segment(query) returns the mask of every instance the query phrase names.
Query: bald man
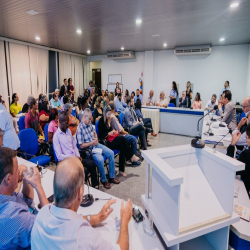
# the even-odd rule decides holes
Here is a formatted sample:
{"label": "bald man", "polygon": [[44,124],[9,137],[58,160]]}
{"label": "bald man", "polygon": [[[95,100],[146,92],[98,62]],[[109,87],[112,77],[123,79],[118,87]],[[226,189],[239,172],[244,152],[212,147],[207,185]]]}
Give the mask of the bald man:
{"label": "bald man", "polygon": [[116,200],[109,200],[103,207],[99,214],[84,216],[77,214],[77,212],[82,200],[84,192],[84,173],[81,161],[76,157],[70,157],[59,163],[56,169],[54,179],[54,192],[55,204],[49,204],[42,208],[38,215],[32,230],[31,239],[31,245],[32,249],[100,249],[104,250],[113,249],[129,250],[129,245],[128,224],[132,215],[132,205],[129,199],[125,207],[122,200],[121,211],[120,235],[117,244],[113,244],[102,238],[101,234],[92,227],[93,226],[99,224],[105,220],[113,210],[110,206],[116,202]]}
{"label": "bald man", "polygon": [[152,89],[149,93],[149,95],[146,105],[149,106],[154,106],[155,105],[154,92]]}
{"label": "bald man", "polygon": [[250,118],[250,96],[245,98],[244,99],[242,105],[242,109],[244,112],[246,116],[247,117],[242,118],[239,124],[238,125],[238,130],[242,133],[244,133],[246,129],[247,123],[247,119]]}

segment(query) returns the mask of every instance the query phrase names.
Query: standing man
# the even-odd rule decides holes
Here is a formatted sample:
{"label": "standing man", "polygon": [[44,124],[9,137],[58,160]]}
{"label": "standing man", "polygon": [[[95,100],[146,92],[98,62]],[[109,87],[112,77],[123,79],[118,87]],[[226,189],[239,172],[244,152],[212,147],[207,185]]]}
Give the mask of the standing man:
{"label": "standing man", "polygon": [[67,95],[68,89],[67,80],[66,77],[63,81],[64,84],[61,86],[60,91],[60,96],[63,97],[66,93]]}
{"label": "standing man", "polygon": [[223,93],[223,92],[227,90],[230,90],[229,83],[229,81],[225,81],[224,86],[225,87],[221,90],[220,95],[221,97]]}
{"label": "standing man", "polygon": [[136,100],[139,99],[140,99],[141,103],[142,106],[143,104],[143,98],[141,94],[140,93],[139,89],[137,89],[136,92],[136,94],[134,98],[134,102],[136,103]]}
{"label": "standing man", "polygon": [[17,150],[20,146],[20,142],[13,125],[12,117],[11,116],[3,104],[1,98],[0,99],[0,127],[2,130],[4,134],[3,137],[3,147],[7,147],[13,149],[13,150]]}
{"label": "standing man", "polygon": [[[228,126],[228,128],[233,130],[238,127],[237,126],[236,117],[236,113],[235,106],[231,99],[232,99],[232,96],[231,91],[227,90],[223,92],[221,100],[221,102],[223,103],[219,103],[218,107],[220,116],[222,117],[222,119],[221,121],[226,123]],[[225,106],[224,113],[222,109],[222,108],[222,104]]]}
{"label": "standing man", "polygon": [[149,106],[154,106],[155,105],[154,92],[152,89],[149,93],[149,95],[146,105]]}

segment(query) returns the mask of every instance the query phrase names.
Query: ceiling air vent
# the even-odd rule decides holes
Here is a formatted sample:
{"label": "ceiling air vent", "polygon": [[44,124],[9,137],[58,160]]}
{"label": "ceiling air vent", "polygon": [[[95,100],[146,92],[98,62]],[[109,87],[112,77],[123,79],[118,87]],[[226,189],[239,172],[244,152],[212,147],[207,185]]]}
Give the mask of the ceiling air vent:
{"label": "ceiling air vent", "polygon": [[199,46],[195,46],[181,47],[176,47],[174,51],[175,55],[179,56],[190,55],[210,55],[212,50],[210,46],[211,45],[203,45]]}
{"label": "ceiling air vent", "polygon": [[115,60],[124,59],[134,59],[135,57],[135,53],[132,51],[128,51],[124,52],[113,52],[107,53],[107,59]]}

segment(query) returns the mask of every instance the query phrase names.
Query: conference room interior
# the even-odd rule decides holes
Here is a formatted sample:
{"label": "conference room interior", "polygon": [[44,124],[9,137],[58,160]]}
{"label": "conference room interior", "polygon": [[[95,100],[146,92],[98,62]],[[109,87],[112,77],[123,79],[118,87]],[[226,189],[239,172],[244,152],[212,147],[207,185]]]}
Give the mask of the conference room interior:
{"label": "conference room interior", "polygon": [[[0,249],[90,249],[160,249],[183,250],[194,249],[235,250],[250,249],[250,43],[250,2],[246,0],[233,1],[219,0],[207,1],[203,0],[109,1],[36,0],[10,1],[0,1],[0,225]],[[25,212],[26,220],[19,212],[19,205]],[[6,226],[10,221],[13,228]],[[19,220],[26,223],[18,224]]]}

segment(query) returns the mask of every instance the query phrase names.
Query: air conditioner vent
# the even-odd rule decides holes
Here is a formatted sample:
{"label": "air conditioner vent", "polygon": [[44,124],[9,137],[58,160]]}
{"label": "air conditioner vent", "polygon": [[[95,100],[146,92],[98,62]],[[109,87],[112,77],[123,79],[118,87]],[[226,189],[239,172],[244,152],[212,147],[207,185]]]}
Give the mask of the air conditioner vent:
{"label": "air conditioner vent", "polygon": [[212,50],[210,46],[210,45],[200,45],[202,46],[197,46],[181,47],[176,47],[174,51],[175,55],[181,56],[184,55],[210,55]]}
{"label": "air conditioner vent", "polygon": [[134,59],[135,57],[135,53],[132,51],[128,51],[124,52],[113,52],[107,53],[107,59],[117,60],[122,59]]}

